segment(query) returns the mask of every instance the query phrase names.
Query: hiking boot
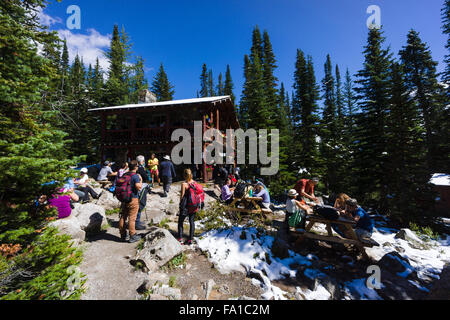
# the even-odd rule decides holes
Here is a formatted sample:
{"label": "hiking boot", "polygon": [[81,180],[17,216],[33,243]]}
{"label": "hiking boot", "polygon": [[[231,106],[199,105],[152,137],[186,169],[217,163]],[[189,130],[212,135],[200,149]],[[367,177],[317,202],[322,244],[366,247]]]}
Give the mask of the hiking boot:
{"label": "hiking boot", "polygon": [[126,235],[122,235],[121,237],[121,241],[124,242],[128,242],[130,239],[129,235],[127,233]]}
{"label": "hiking boot", "polygon": [[186,245],[191,245],[192,244],[192,240],[188,240],[185,244]]}
{"label": "hiking boot", "polygon": [[139,241],[141,238],[138,234],[134,234],[134,235],[130,237],[128,241],[129,243],[133,243]]}
{"label": "hiking boot", "polygon": [[138,230],[146,230],[146,227],[144,225],[140,224],[136,224],[135,229]]}
{"label": "hiking boot", "polygon": [[177,239],[180,244],[184,244],[183,241],[183,240],[184,239],[180,238],[178,239]]}

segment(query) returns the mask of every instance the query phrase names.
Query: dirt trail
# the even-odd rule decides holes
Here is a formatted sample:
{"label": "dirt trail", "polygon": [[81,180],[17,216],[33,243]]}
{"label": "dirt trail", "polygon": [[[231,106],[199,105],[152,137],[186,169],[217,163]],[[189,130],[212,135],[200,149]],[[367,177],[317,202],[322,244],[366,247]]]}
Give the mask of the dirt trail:
{"label": "dirt trail", "polygon": [[[134,256],[138,242],[132,244],[121,242],[118,227],[119,215],[108,216],[110,227],[102,233],[91,238],[83,244],[84,252],[84,258],[80,268],[82,273],[86,275],[86,290],[81,299],[86,300],[133,300],[141,298],[136,289],[150,276],[140,270],[136,271],[130,263],[129,258]],[[196,244],[189,247],[185,246],[186,254],[186,269],[166,270],[167,275],[176,278],[176,287],[181,289],[182,299],[191,299],[196,296],[200,299],[204,299],[203,282],[213,279],[216,285],[209,299],[226,299],[245,295],[249,297],[258,298],[261,293],[260,289],[252,285],[243,273],[234,273],[222,276],[216,269],[211,268],[211,263],[202,255],[200,250],[196,249]],[[177,206],[179,197],[179,185],[174,183],[167,198],[161,198],[162,188],[156,185],[147,199],[147,210],[163,210],[169,207]],[[167,215],[169,229],[174,233],[176,229],[177,215]],[[141,220],[146,226],[150,223],[151,217],[142,212]],[[138,233],[145,233],[145,231],[138,231]],[[188,232],[187,226],[184,233]],[[214,200],[210,196],[209,201]]]}

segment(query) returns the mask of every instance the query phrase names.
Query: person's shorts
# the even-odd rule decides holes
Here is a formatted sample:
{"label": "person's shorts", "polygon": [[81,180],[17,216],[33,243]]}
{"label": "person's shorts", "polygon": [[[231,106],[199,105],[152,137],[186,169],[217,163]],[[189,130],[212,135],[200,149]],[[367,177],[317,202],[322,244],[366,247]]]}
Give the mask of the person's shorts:
{"label": "person's shorts", "polygon": [[154,175],[158,176],[159,174],[159,173],[158,169],[154,170],[150,170],[150,172],[153,176]]}
{"label": "person's shorts", "polygon": [[267,209],[270,209],[270,203],[265,203],[263,202],[261,203],[262,207],[263,207]]}

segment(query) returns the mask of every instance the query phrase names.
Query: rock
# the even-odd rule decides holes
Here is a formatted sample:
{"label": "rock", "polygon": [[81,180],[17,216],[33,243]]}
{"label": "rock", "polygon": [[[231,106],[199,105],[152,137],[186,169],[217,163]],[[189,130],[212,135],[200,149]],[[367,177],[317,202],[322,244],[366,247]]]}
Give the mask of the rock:
{"label": "rock", "polygon": [[166,286],[161,286],[163,287],[159,287],[153,288],[153,294],[164,296],[172,300],[180,300],[181,298],[181,290],[177,288],[174,288]]}
{"label": "rock", "polygon": [[220,292],[218,293],[225,294],[231,294],[231,292],[229,286],[225,284],[224,284],[220,286],[218,290]]}
{"label": "rock", "polygon": [[416,286],[408,281],[408,280],[397,275],[382,269],[381,273],[381,277],[382,289],[375,289],[377,293],[382,299],[387,300],[421,300],[425,297],[427,293],[421,290]]}
{"label": "rock", "polygon": [[334,300],[340,300],[342,296],[340,288],[340,286],[337,280],[329,276],[322,273],[322,274],[317,277],[315,287],[317,288],[318,284],[322,285],[331,295],[331,299]]}
{"label": "rock", "polygon": [[289,257],[288,244],[286,241],[279,238],[276,238],[273,243],[272,246],[271,251],[274,256],[280,258],[280,259],[284,259]]}
{"label": "rock", "polygon": [[208,300],[212,290],[215,284],[214,280],[213,279],[209,279],[207,282],[203,283],[203,287],[205,291],[205,300]]}
{"label": "rock", "polygon": [[164,273],[157,272],[153,272],[149,275],[149,279],[148,280],[151,288],[152,286],[159,284],[164,285],[168,285],[169,283],[169,275],[168,275]]}
{"label": "rock", "polygon": [[143,294],[149,291],[152,287],[152,285],[150,285],[150,281],[148,280],[144,280],[144,282],[138,287],[136,291],[140,294]]}
{"label": "rock", "polygon": [[176,240],[168,230],[155,227],[151,227],[144,238],[144,242],[141,250],[138,251],[134,259],[129,262],[134,265],[139,261],[143,263],[148,271],[153,271],[165,264],[183,251],[181,244]]}
{"label": "rock", "polygon": [[449,300],[450,298],[450,264],[447,263],[444,267],[441,274],[440,275],[440,279],[435,281],[432,286],[429,296],[428,295],[427,300]]}
{"label": "rock", "polygon": [[48,226],[58,228],[60,234],[65,234],[71,236],[72,239],[81,240],[85,240],[86,233],[85,231],[81,229],[81,226],[77,218],[76,218],[73,214],[66,218],[60,219],[59,219],[49,223]]}
{"label": "rock", "polygon": [[195,294],[192,295],[190,300],[198,300],[198,296]]}
{"label": "rock", "polygon": [[150,294],[149,296],[149,300],[170,300],[166,297],[158,294]]}
{"label": "rock", "polygon": [[408,259],[403,257],[396,251],[393,251],[387,254],[386,254],[379,260],[377,264],[381,270],[385,270],[397,275],[400,278],[413,279],[417,278],[417,273],[411,265]]}
{"label": "rock", "polygon": [[103,190],[103,192],[101,195],[99,199],[95,200],[94,204],[101,206],[106,210],[110,210],[115,209],[120,207],[121,205],[120,201],[116,198],[114,196],[111,192]]}
{"label": "rock", "polygon": [[179,204],[173,203],[168,205],[166,210],[166,214],[171,215],[176,215],[179,211]]}
{"label": "rock", "polygon": [[[154,224],[158,224],[166,217],[166,213],[164,212],[165,211],[152,209],[147,211],[148,220],[152,222]],[[145,213],[142,214],[145,216]]]}
{"label": "rock", "polygon": [[74,213],[80,224],[82,230],[86,231],[86,233],[96,233],[100,232],[102,227],[106,227],[108,224],[106,217],[105,210],[103,207],[91,203],[87,203],[76,208],[73,213]]}
{"label": "rock", "polygon": [[423,250],[427,250],[431,249],[432,246],[426,243],[419,238],[414,232],[409,229],[404,228],[399,231],[395,236],[396,239],[402,239],[406,241],[407,241],[409,246],[415,249]]}

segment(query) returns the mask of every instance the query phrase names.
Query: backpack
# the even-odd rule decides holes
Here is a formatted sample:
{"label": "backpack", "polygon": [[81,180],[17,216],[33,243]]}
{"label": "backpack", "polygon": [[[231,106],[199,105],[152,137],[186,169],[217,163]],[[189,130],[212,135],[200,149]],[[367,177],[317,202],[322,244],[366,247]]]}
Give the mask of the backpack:
{"label": "backpack", "polygon": [[323,206],[315,206],[314,209],[314,213],[315,213],[324,218],[330,220],[336,220],[339,218],[339,214],[337,209],[331,206],[325,205]]}
{"label": "backpack", "polygon": [[242,182],[239,182],[235,188],[234,192],[234,196],[237,198],[241,198],[245,195],[246,183]]}
{"label": "backpack", "polygon": [[305,213],[302,211],[304,210],[296,210],[296,212],[291,215],[288,220],[288,223],[290,227],[296,228],[300,227],[304,229],[305,222]]}
{"label": "backpack", "polygon": [[132,197],[131,178],[137,173],[130,172],[126,172],[123,176],[118,179],[117,179],[115,187],[114,194],[119,201],[122,202],[126,203],[130,203],[132,199]]}
{"label": "backpack", "polygon": [[193,214],[195,213],[203,206],[205,195],[203,188],[200,184],[194,182],[189,184],[189,188],[186,191],[186,207],[188,211],[189,214]]}

